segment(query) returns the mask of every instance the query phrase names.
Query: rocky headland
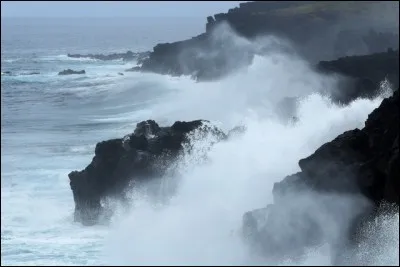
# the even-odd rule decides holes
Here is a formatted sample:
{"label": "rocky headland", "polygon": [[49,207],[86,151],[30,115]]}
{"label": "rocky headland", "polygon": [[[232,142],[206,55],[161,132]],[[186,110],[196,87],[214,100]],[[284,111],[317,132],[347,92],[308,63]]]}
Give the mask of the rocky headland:
{"label": "rocky headland", "polygon": [[250,64],[254,55],[262,52],[237,46],[229,36],[225,36],[226,29],[219,30],[223,24],[228,24],[235,34],[251,40],[261,36],[272,35],[289,40],[303,57],[315,63],[346,56],[383,52],[390,48],[395,49],[399,48],[398,23],[398,14],[395,19],[373,24],[370,21],[372,12],[389,12],[386,10],[398,10],[398,4],[387,2],[343,2],[287,1],[283,2],[273,1],[266,2],[252,2],[242,3],[236,8],[231,9],[226,13],[217,14],[207,17],[206,32],[190,39],[176,42],[159,44],[154,47],[148,58],[144,62],[139,70],[172,75],[188,75],[200,80],[208,80],[221,77],[241,67]]}
{"label": "rocky headland", "polygon": [[343,76],[342,82],[337,90],[338,91],[330,92],[333,101],[346,104],[359,97],[371,98],[376,96],[378,92],[380,83],[385,80],[389,82],[394,89],[399,87],[399,50],[395,50],[389,49],[384,52],[358,56],[352,56],[344,57],[331,61],[323,61],[319,62],[316,68],[318,72]]}

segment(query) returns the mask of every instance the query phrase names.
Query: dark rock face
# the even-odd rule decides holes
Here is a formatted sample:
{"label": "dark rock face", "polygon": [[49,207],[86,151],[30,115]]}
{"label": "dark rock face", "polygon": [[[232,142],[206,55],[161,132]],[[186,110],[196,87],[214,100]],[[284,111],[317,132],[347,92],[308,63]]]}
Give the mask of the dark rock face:
{"label": "dark rock face", "polygon": [[[383,100],[380,106],[370,114],[362,130],[357,129],[345,132],[316,150],[314,154],[299,161],[301,172],[286,177],[280,182],[275,184],[273,189],[274,203],[265,208],[248,212],[243,217],[243,230],[251,244],[258,248],[260,253],[270,256],[282,257],[286,256],[295,257],[301,255],[305,248],[321,243],[322,239],[327,239],[337,256],[332,260],[337,263],[345,261],[342,254],[343,244],[358,243],[357,234],[365,221],[373,217],[378,207],[384,202],[393,203],[398,206],[400,189],[399,180],[399,93],[397,89],[392,96]],[[343,220],[343,225],[346,225],[340,245],[338,239],[327,237],[326,229],[329,222],[319,220],[316,215],[324,213],[334,221]],[[347,196],[361,199],[346,215],[345,208],[348,204],[336,211],[339,200]],[[323,197],[328,195],[342,196],[337,199],[327,199]],[[366,198],[367,203],[360,201]]]}
{"label": "dark rock face", "polygon": [[326,73],[336,73],[341,74],[349,78],[344,85],[340,87],[341,91],[332,92],[332,99],[337,102],[348,103],[358,97],[366,97],[370,98],[376,96],[378,91],[380,82],[386,79],[391,83],[393,88],[398,88],[399,84],[399,51],[388,50],[387,52],[377,53],[368,55],[345,57],[332,61],[322,61],[317,65],[317,69]]}
{"label": "dark rock face", "polygon": [[60,75],[65,75],[80,74],[84,74],[86,73],[85,70],[77,71],[75,71],[71,69],[67,69],[67,70],[62,71],[57,74]]}
{"label": "dark rock face", "polygon": [[[339,75],[341,79],[339,84],[334,91],[324,92],[329,94],[332,100],[336,103],[347,104],[360,97],[372,99],[380,93],[381,83],[386,80],[391,86],[391,88],[397,88],[399,85],[399,51],[389,50],[385,52],[359,56],[344,57],[331,61],[322,61],[317,65],[316,70],[321,73]],[[287,118],[294,115],[296,110],[296,103],[297,99],[293,97],[286,97],[276,105],[276,111],[279,116],[283,118]]]}
{"label": "dark rock face", "polygon": [[188,122],[183,122],[177,121],[170,127],[160,127],[154,120],[149,120],[138,123],[133,134],[128,135],[123,138],[104,141],[97,144],[95,150],[95,155],[91,163],[83,171],[74,171],[69,174],[70,184],[73,193],[75,204],[75,220],[81,222],[86,225],[91,225],[97,223],[101,215],[105,210],[101,204],[101,200],[109,196],[123,197],[130,184],[149,180],[162,177],[170,165],[183,150],[184,145],[189,143],[189,139],[188,135],[192,133],[196,130],[200,137],[210,134],[218,140],[226,139],[226,135],[215,127],[208,126],[206,121],[199,120]]}
{"label": "dark rock face", "polygon": [[172,43],[160,44],[154,47],[154,51],[150,55],[148,59],[144,60],[140,69],[143,71],[176,76],[184,75],[189,76],[199,81],[205,81],[220,78],[240,68],[240,67],[249,65],[252,61],[255,53],[253,51],[237,45],[231,40],[231,36],[222,34],[218,33],[201,34],[191,39]]}
{"label": "dark rock face", "polygon": [[121,59],[124,61],[130,61],[137,60],[141,63],[144,59],[148,57],[150,52],[139,52],[135,53],[131,51],[127,51],[126,53],[115,53],[107,55],[99,54],[88,54],[84,55],[80,54],[69,54],[66,56],[73,58],[85,58],[101,60],[105,61],[112,60],[117,60]]}
{"label": "dark rock face", "polygon": [[[163,74],[178,75],[191,75],[198,80],[209,80],[221,77],[237,69],[238,66],[244,66],[250,64],[255,51],[245,51],[240,47],[235,47],[235,42],[229,39],[222,40],[219,38],[226,30],[218,31],[218,27],[225,23],[229,25],[235,33],[248,39],[252,39],[263,35],[273,35],[287,39],[293,42],[301,55],[313,62],[357,54],[361,51],[366,54],[381,52],[391,48],[398,49],[398,29],[375,29],[373,25],[359,29],[354,27],[361,24],[370,25],[368,12],[373,9],[390,3],[365,2],[361,3],[329,3],[325,2],[319,3],[308,1],[279,3],[270,1],[240,3],[239,8],[230,9],[227,13],[222,13],[207,17],[206,32],[190,39],[177,42],[157,44],[147,59],[143,61],[142,70]],[[230,63],[232,58],[237,64]]]}

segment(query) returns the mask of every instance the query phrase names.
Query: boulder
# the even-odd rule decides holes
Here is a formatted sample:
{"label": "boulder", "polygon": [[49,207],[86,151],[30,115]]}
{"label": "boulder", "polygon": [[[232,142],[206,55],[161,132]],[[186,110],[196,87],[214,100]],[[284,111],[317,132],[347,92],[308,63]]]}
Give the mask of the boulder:
{"label": "boulder", "polygon": [[73,193],[75,205],[75,210],[74,214],[75,220],[86,225],[97,224],[107,208],[101,202],[108,197],[118,197],[123,198],[126,192],[138,183],[143,183],[152,179],[161,178],[177,157],[184,151],[184,146],[188,147],[185,152],[190,153],[190,135],[197,133],[196,138],[204,138],[208,135],[213,136],[216,141],[226,139],[226,135],[221,131],[204,120],[185,122],[176,121],[171,127],[160,127],[154,120],[149,120],[138,123],[134,132],[122,138],[107,140],[97,144],[92,162],[82,171],[73,171],[69,175],[71,189]]}
{"label": "boulder", "polygon": [[86,73],[85,70],[77,71],[70,69],[66,69],[68,70],[64,70],[58,73],[58,75],[65,75],[80,74],[84,74]]}

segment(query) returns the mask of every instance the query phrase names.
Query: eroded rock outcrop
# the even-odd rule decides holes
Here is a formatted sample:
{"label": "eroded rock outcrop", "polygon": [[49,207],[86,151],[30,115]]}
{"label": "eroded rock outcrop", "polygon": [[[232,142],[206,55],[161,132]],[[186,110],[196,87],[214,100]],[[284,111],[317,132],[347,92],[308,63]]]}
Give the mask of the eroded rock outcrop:
{"label": "eroded rock outcrop", "polygon": [[[109,196],[123,197],[125,192],[129,189],[132,184],[144,182],[152,179],[161,178],[174,161],[183,151],[183,147],[190,144],[189,134],[196,133],[198,138],[204,138],[209,134],[217,140],[221,140],[226,138],[225,134],[213,126],[210,126],[207,121],[199,120],[187,122],[176,121],[171,127],[160,127],[154,120],[149,120],[138,123],[133,133],[128,135],[123,138],[109,140],[98,143],[95,149],[95,155],[91,163],[83,171],[74,171],[69,174],[70,184],[73,193],[75,204],[75,221],[81,222],[86,225],[96,224],[105,211],[101,201]],[[185,151],[190,153],[190,147]]]}
{"label": "eroded rock outcrop", "polygon": [[332,99],[336,102],[341,102],[346,104],[359,97],[371,98],[376,96],[380,87],[380,83],[386,79],[394,89],[399,87],[399,50],[394,51],[390,49],[385,52],[359,56],[344,57],[331,61],[322,61],[317,65],[317,69],[325,73],[333,73],[340,74],[347,77],[337,90],[331,93]]}
{"label": "eroded rock outcrop", "polygon": [[383,100],[380,106],[369,115],[364,128],[347,131],[319,148],[310,156],[299,161],[301,172],[286,177],[280,182],[275,184],[273,189],[274,203],[264,208],[248,212],[243,216],[243,228],[246,239],[262,254],[268,257],[297,257],[303,255],[306,248],[326,242],[330,244],[332,251],[334,264],[349,263],[343,253],[347,249],[346,245],[356,244],[360,241],[358,235],[364,223],[369,219],[374,217],[379,207],[384,203],[392,203],[397,206],[398,211],[400,187],[399,158],[399,90],[394,95]]}
{"label": "eroded rock outcrop", "polygon": [[85,70],[76,71],[71,69],[66,69],[68,70],[64,70],[58,73],[58,75],[67,75],[80,74],[84,74],[86,73]]}

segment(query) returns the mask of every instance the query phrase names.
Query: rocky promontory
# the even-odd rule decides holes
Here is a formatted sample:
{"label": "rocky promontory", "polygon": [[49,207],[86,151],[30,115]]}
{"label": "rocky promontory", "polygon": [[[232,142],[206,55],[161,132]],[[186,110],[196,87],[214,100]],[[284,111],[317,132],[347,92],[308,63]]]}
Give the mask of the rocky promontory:
{"label": "rocky promontory", "polygon": [[[321,61],[315,66],[315,70],[319,73],[337,77],[338,81],[337,86],[333,89],[321,88],[321,93],[328,94],[333,102],[337,104],[348,104],[356,99],[360,97],[371,99],[377,96],[380,92],[382,82],[387,82],[391,88],[399,88],[399,50],[394,51],[390,49],[384,52],[360,56],[352,56],[340,58],[332,61]],[[287,110],[288,106],[295,106],[296,99],[285,98],[286,106],[283,110]]]}
{"label": "rocky promontory", "polygon": [[[69,174],[70,184],[73,194],[75,205],[75,221],[88,225],[97,224],[102,215],[106,213],[106,207],[101,203],[109,197],[123,198],[125,193],[131,188],[144,182],[162,177],[174,161],[183,151],[185,146],[190,144],[190,134],[196,134],[197,138],[205,138],[210,135],[216,141],[227,139],[226,135],[215,127],[210,125],[207,121],[199,120],[188,122],[177,121],[171,127],[160,127],[154,120],[149,120],[138,123],[134,132],[122,138],[104,141],[97,144],[92,162],[83,171],[74,171]],[[185,152],[191,153],[190,149]],[[212,145],[212,139],[209,144]]]}
{"label": "rocky promontory", "polygon": [[271,256],[280,257],[294,257],[304,254],[305,249],[328,242],[331,247],[334,264],[349,264],[349,260],[343,252],[347,249],[346,245],[357,246],[362,228],[369,218],[373,218],[381,206],[385,203],[392,203],[396,205],[398,213],[400,185],[399,160],[399,92],[397,89],[392,96],[383,100],[380,106],[369,115],[364,128],[347,131],[319,148],[310,156],[299,161],[301,171],[287,177],[275,184],[273,189],[274,203],[263,208],[248,212],[243,216],[243,228],[245,236],[251,245],[257,248],[259,253],[267,257]]}
{"label": "rocky promontory", "polygon": [[[177,42],[158,44],[149,55],[148,59],[144,60],[141,70],[170,75],[190,75],[199,80],[208,80],[221,77],[241,67],[250,64],[255,53],[260,51],[245,49],[236,43],[233,37],[226,33],[226,28],[221,29],[221,25],[228,24],[237,35],[251,40],[260,36],[272,35],[289,40],[303,57],[316,63],[322,60],[329,60],[345,56],[383,52],[390,48],[397,49],[399,45],[398,26],[398,3],[390,2],[343,2],[287,1],[283,2],[269,1],[252,2],[242,3],[237,8],[231,9],[226,13],[222,13],[207,17],[206,32],[190,39]],[[384,11],[388,15],[385,22],[373,22],[376,15]],[[388,19],[396,16],[397,11],[397,19]]]}
{"label": "rocky promontory", "polygon": [[389,49],[385,52],[377,53],[359,56],[352,56],[344,57],[331,61],[322,61],[318,63],[317,70],[324,73],[333,74],[339,74],[345,78],[336,91],[330,93],[334,101],[346,104],[359,97],[371,98],[376,96],[379,90],[381,82],[385,80],[389,82],[392,88],[398,88],[399,84],[399,50],[395,50]]}

